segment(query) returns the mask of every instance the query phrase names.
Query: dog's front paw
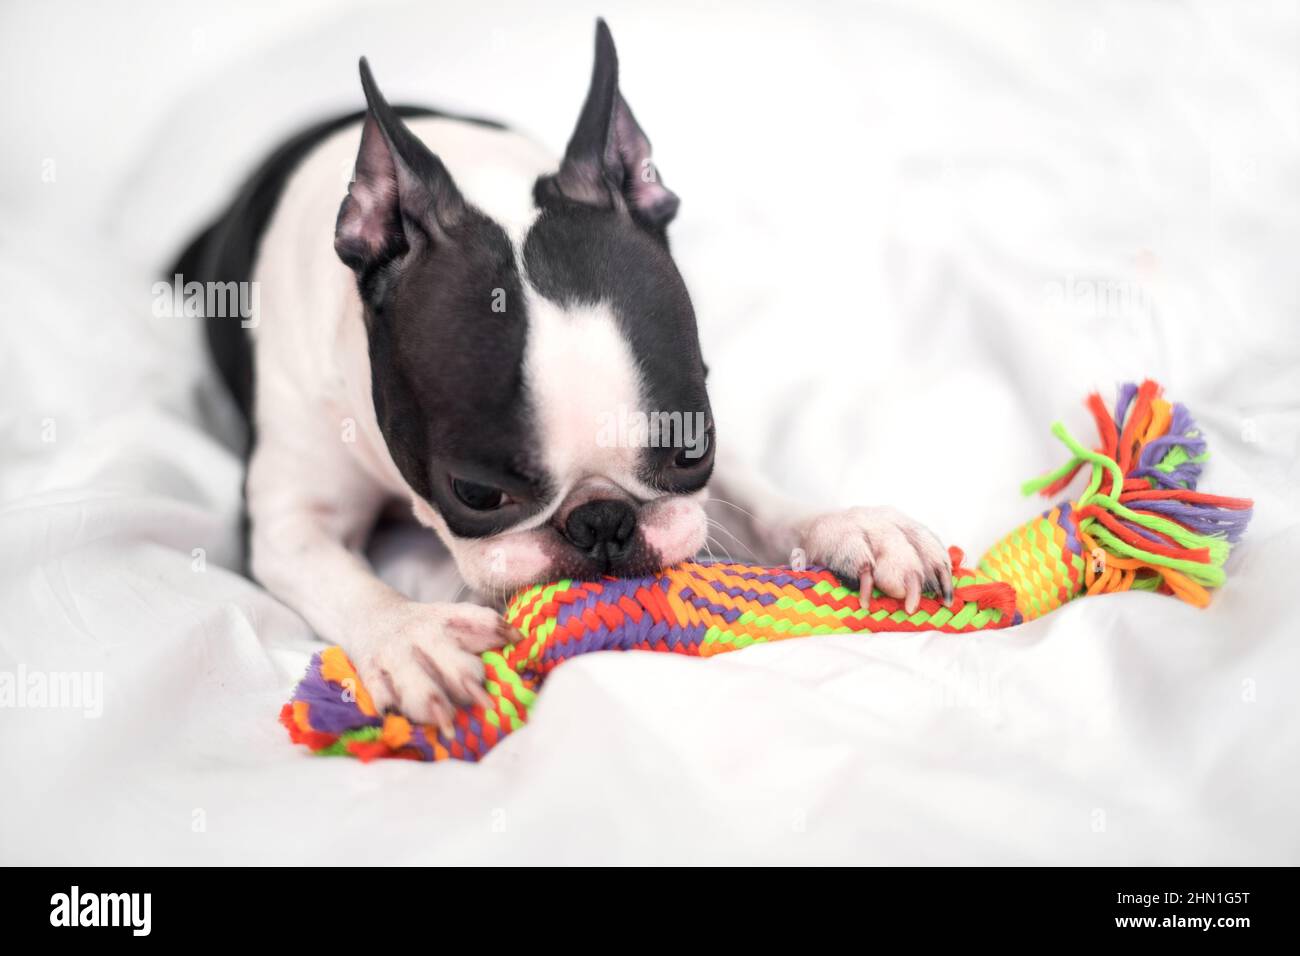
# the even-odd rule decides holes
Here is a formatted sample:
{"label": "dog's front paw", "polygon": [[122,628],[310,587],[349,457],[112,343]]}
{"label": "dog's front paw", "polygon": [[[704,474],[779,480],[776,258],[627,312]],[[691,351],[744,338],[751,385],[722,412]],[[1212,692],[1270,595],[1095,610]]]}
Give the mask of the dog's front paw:
{"label": "dog's front paw", "polygon": [[518,636],[497,612],[470,604],[427,604],[405,601],[378,615],[370,632],[362,638],[354,660],[361,679],[380,711],[395,709],[414,721],[435,725],[449,737],[452,732],[452,720],[458,708],[475,704],[491,705],[483,686],[484,673],[481,652],[501,647]]}
{"label": "dog's front paw", "polygon": [[952,602],[953,590],[950,561],[946,550],[937,537],[923,526],[890,507],[857,507],[810,518],[799,526],[799,540],[809,563],[825,566],[846,579],[858,581],[864,600],[869,599],[873,586],[888,596],[902,600],[909,615],[916,610],[922,591],[938,594],[946,604]]}

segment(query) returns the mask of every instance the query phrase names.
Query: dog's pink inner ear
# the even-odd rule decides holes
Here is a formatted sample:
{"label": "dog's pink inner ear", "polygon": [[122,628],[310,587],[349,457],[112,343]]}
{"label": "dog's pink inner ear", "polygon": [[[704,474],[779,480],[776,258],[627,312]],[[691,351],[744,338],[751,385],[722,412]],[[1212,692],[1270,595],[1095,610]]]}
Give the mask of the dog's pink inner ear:
{"label": "dog's pink inner ear", "polygon": [[352,183],[337,218],[335,248],[341,259],[360,274],[408,252],[419,237],[446,241],[446,228],[457,224],[465,213],[465,203],[445,166],[405,124],[399,113],[388,104],[379,89],[364,57],[359,64],[362,85],[368,106]]}
{"label": "dog's pink inner ear", "polygon": [[389,147],[372,114],[367,114],[353,179],[349,185],[347,197],[342,204],[336,226],[335,248],[341,259],[350,266],[357,268],[400,254],[405,243],[402,229],[397,167]]}
{"label": "dog's pink inner ear", "polygon": [[664,228],[675,214],[679,204],[678,197],[664,186],[652,159],[650,142],[633,115],[618,86],[618,59],[612,36],[603,20],[597,23],[595,54],[590,85],[577,123],[569,141],[561,167],[551,181],[569,200],[605,208],[613,206],[630,210],[636,218],[656,229]]}
{"label": "dog's pink inner ear", "polygon": [[643,216],[656,225],[666,225],[675,214],[680,202],[679,197],[660,182],[658,170],[653,161],[650,142],[636,121],[621,93],[617,93],[610,123],[609,139],[606,152],[607,162],[617,162],[623,170],[623,193],[630,205]]}

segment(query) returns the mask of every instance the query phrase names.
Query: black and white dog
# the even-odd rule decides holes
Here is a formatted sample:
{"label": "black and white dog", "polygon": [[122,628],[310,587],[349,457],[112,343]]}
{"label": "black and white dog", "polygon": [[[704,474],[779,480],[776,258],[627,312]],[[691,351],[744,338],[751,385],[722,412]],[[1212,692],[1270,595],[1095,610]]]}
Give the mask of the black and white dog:
{"label": "black and white dog", "polygon": [[[482,698],[480,652],[506,642],[509,632],[497,610],[469,603],[420,604],[378,580],[362,553],[384,508],[397,501],[443,541],[473,591],[497,599],[526,584],[564,577],[645,574],[696,555],[706,542],[705,489],[716,467],[713,427],[694,312],[664,233],[679,205],[651,162],[650,144],[619,90],[617,56],[609,29],[599,21],[591,86],[562,160],[499,124],[388,105],[362,60],[366,111],[319,126],[286,144],[253,178],[229,211],[191,246],[176,269],[188,280],[260,283],[253,334],[227,319],[208,317],[209,341],[254,433],[246,482],[251,573],[305,618],[322,638],[345,646],[378,704],[446,727],[455,707]],[[798,547],[806,560],[915,605],[923,589],[952,598],[947,552],[931,532],[889,508],[858,508],[818,515],[772,496],[719,461],[715,480],[753,517],[772,560],[783,561]],[[621,409],[663,412],[704,423],[690,442],[600,441],[601,421]]]}

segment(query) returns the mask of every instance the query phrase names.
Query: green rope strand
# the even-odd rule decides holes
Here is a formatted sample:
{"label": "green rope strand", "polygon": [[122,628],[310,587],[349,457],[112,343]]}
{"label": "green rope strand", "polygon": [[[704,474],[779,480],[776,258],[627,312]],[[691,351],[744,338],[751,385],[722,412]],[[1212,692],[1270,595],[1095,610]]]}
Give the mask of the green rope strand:
{"label": "green rope strand", "polygon": [[[1079,528],[1118,554],[1180,571],[1200,583],[1214,587],[1221,586],[1225,577],[1222,568],[1230,549],[1228,542],[1220,537],[1199,534],[1173,521],[1154,514],[1140,514],[1123,505],[1114,494],[1123,487],[1124,477],[1117,463],[1109,457],[1084,447],[1059,421],[1052,425],[1052,433],[1074,454],[1068,463],[1052,472],[1023,483],[1022,494],[1032,494],[1060,479],[1082,464],[1087,463],[1093,466],[1088,486],[1077,501],[1076,509],[1092,504],[1144,528],[1164,534],[1184,548],[1191,550],[1203,548],[1209,552],[1210,564],[1159,555],[1124,542],[1093,518],[1085,518],[1080,523]],[[1103,494],[1099,491],[1103,475],[1110,473],[1112,493]]]}

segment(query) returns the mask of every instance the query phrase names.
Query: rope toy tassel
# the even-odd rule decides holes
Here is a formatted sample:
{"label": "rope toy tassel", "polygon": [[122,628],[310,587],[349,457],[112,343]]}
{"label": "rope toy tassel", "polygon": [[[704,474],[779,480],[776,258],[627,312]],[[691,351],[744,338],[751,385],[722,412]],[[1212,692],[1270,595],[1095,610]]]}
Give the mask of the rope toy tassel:
{"label": "rope toy tassel", "polygon": [[1163,400],[1158,383],[1148,379],[1140,385],[1121,385],[1113,417],[1095,392],[1085,402],[1097,425],[1100,442],[1095,451],[1086,448],[1058,421],[1051,430],[1073,455],[1059,468],[1022,486],[1022,493],[1050,496],[1060,493],[1083,468],[1092,468],[1085,490],[1074,502],[1061,503],[1011,533],[991,548],[977,566],[986,576],[1013,584],[1017,591],[1019,612],[1030,620],[1079,596],[1130,590],[1153,590],[1173,595],[1201,608],[1209,604],[1209,591],[1225,583],[1224,563],[1250,521],[1253,501],[1207,494],[1195,491],[1207,454],[1206,443],[1184,405]]}
{"label": "rope toy tassel", "polygon": [[1059,422],[1051,429],[1073,456],[1055,471],[1025,484],[1022,491],[1056,497],[1083,469],[1090,469],[1087,485],[1076,500],[1061,502],[1012,531],[987,551],[974,570],[965,567],[960,549],[950,549],[955,597],[949,607],[927,594],[911,615],[901,601],[874,590],[865,600],[826,569],[687,562],[650,577],[581,582],[568,580],[526,588],[509,602],[503,614],[520,638],[503,650],[484,652],[486,704],[463,709],[454,716],[451,734],[393,713],[379,713],[342,648],[330,647],[317,654],[280,717],[292,740],[320,755],[427,760],[478,760],[505,736],[525,725],[547,673],[575,655],[604,650],[642,650],[708,657],[757,644],[816,635],[932,631],[973,635],[1033,619],[1080,596],[1128,590],[1155,590],[1203,607],[1224,579],[1223,564],[1251,518],[1252,501],[1205,494],[1194,490],[1208,451],[1187,409],[1161,399],[1158,384],[1122,385],[1113,415],[1095,393],[1086,400],[1100,436],[1097,449],[1085,449]]}

